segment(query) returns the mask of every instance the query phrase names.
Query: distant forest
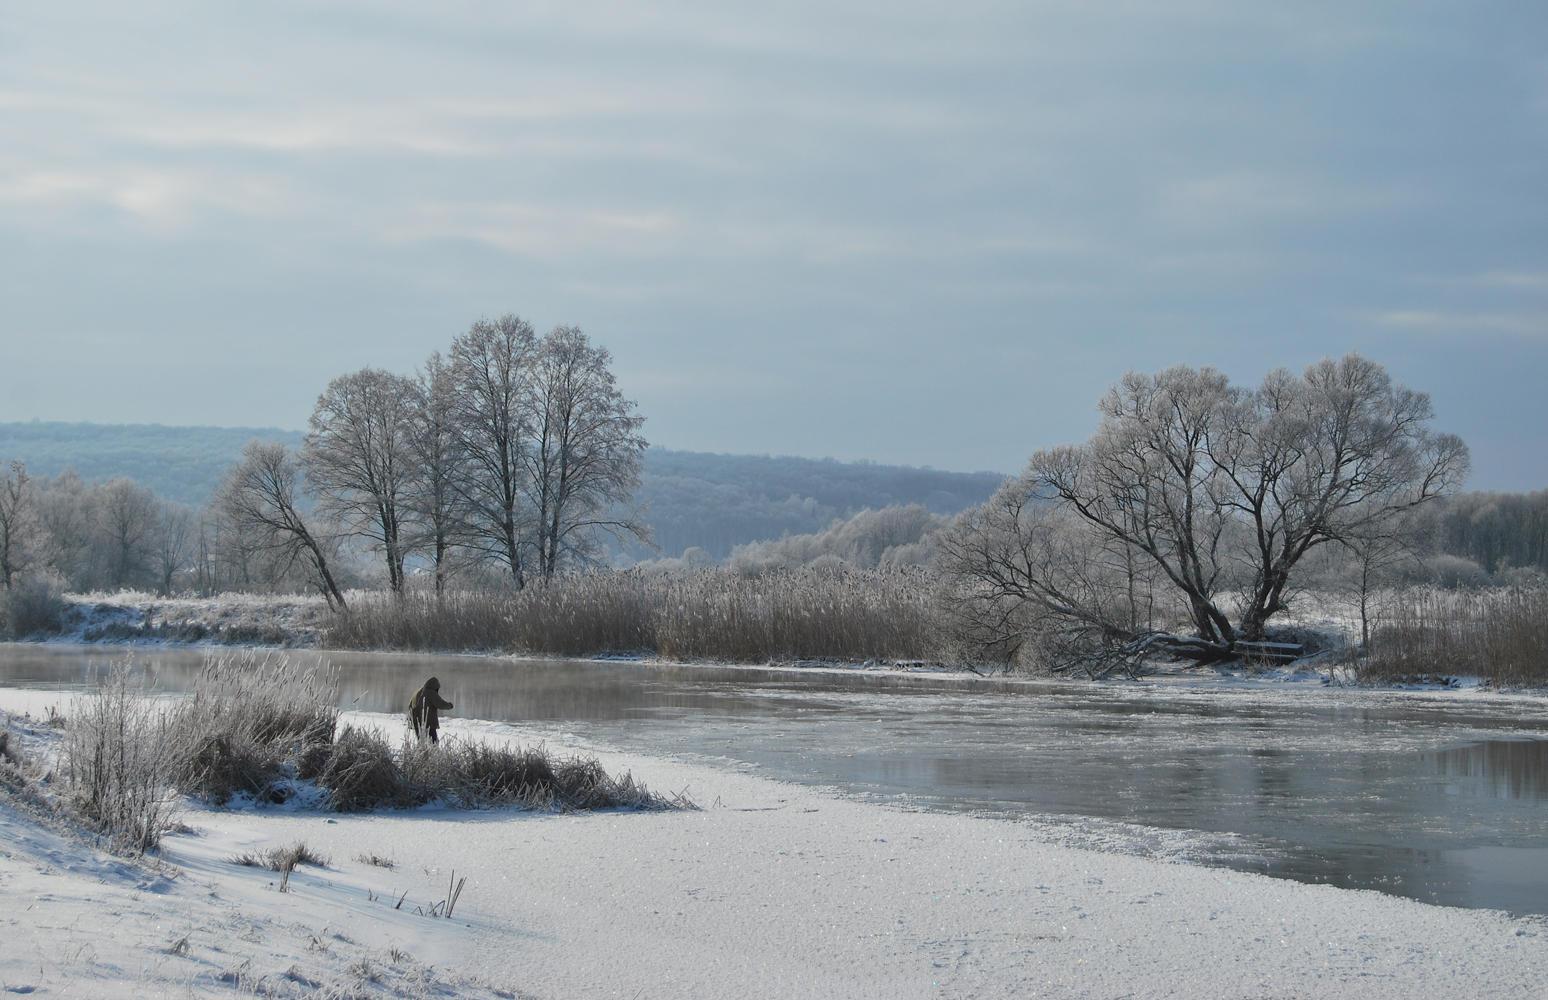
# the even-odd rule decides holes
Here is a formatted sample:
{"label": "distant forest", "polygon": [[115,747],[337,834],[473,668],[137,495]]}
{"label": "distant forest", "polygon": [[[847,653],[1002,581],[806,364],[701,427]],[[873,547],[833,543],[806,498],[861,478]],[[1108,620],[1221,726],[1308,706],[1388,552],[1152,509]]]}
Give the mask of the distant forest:
{"label": "distant forest", "polygon": [[256,438],[266,441],[282,441],[295,449],[301,446],[303,432],[268,428],[173,427],[158,425],[111,425],[36,421],[25,423],[0,424],[0,461],[23,460],[33,477],[53,477],[70,466],[89,484],[123,476],[155,491],[162,498],[194,508],[208,500],[223,473],[239,458],[242,446]]}
{"label": "distant forest", "polygon": [[[960,473],[860,462],[673,451],[654,447],[648,450],[638,496],[662,554],[674,557],[695,546],[719,562],[740,544],[821,531],[835,519],[892,505],[922,505],[934,514],[951,515],[987,500],[1005,477],[995,472]],[[264,428],[232,428],[33,422],[0,424],[0,460],[22,459],[33,476],[52,477],[71,466],[87,483],[125,476],[165,498],[194,508],[204,503],[226,470],[239,458],[242,446],[255,438],[300,447],[303,432]],[[655,554],[639,548],[629,554],[645,559]]]}

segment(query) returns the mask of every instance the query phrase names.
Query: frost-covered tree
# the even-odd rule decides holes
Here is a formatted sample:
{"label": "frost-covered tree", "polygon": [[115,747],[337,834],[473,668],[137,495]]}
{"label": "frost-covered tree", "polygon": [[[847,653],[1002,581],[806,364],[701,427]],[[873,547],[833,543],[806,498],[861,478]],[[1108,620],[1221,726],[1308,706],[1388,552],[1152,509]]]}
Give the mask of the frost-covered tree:
{"label": "frost-covered tree", "polygon": [[538,342],[531,325],[509,313],[493,321],[479,320],[451,344],[451,365],[458,443],[465,463],[456,485],[470,541],[490,557],[506,564],[517,589],[526,583],[525,557],[536,519],[525,489],[526,452],[531,436],[532,369]]}
{"label": "frost-covered tree", "polygon": [[[1252,391],[1234,386],[1219,371],[1178,366],[1153,375],[1129,373],[1102,398],[1099,429],[1085,444],[1037,451],[1020,479],[1008,483],[984,509],[963,518],[944,543],[965,604],[982,612],[975,624],[989,636],[997,613],[1008,640],[1031,617],[1104,663],[1128,663],[1160,650],[1206,662],[1238,656],[1237,643],[1262,640],[1269,621],[1287,607],[1298,567],[1310,551],[1378,536],[1400,517],[1460,487],[1469,466],[1466,448],[1456,436],[1431,431],[1429,397],[1393,382],[1381,366],[1354,353],[1312,365],[1299,376],[1278,368]],[[1187,624],[1187,636],[1134,614],[1133,594],[1154,595],[1146,614],[1174,614]]]}
{"label": "frost-covered tree", "polygon": [[544,337],[533,354],[526,422],[531,432],[523,451],[523,485],[528,507],[535,514],[537,569],[547,579],[566,563],[583,563],[594,557],[597,532],[604,531],[648,541],[648,531],[629,504],[639,482],[647,442],[637,433],[644,421],[617,389],[609,352],[592,344],[578,327],[559,326]]}
{"label": "frost-covered tree", "polygon": [[303,473],[300,462],[283,443],[254,441],[244,447],[241,458],[224,476],[213,502],[227,524],[255,549],[278,559],[282,572],[302,561],[315,573],[315,582],[332,609],[345,610],[346,603],[329,564],[330,540],[309,524],[298,505]]}
{"label": "frost-covered tree", "polygon": [[11,461],[0,474],[0,581],[8,591],[18,578],[33,567],[43,546],[42,525],[37,512],[36,489],[23,461]]}
{"label": "frost-covered tree", "polygon": [[154,560],[159,592],[166,597],[172,595],[175,578],[190,564],[195,548],[197,521],[195,513],[183,505],[165,501],[161,507],[154,543]]}
{"label": "frost-covered tree", "polygon": [[154,491],[126,477],[118,477],[91,488],[88,494],[96,543],[94,547],[99,567],[99,583],[112,589],[133,586],[150,579],[162,504]]}
{"label": "frost-covered tree", "polygon": [[455,386],[451,367],[438,352],[433,352],[413,379],[409,442],[417,463],[416,473],[410,484],[408,503],[414,517],[414,548],[427,555],[431,563],[436,594],[443,594],[451,561],[451,553],[459,533],[461,519],[458,486],[466,474],[465,458],[459,441]]}
{"label": "frost-covered tree", "polygon": [[91,556],[94,544],[89,488],[80,475],[71,468],[67,468],[41,485],[38,498],[38,512],[48,539],[47,561],[52,571],[75,587],[90,586],[93,572]]}
{"label": "frost-covered tree", "polygon": [[381,549],[385,559],[389,586],[395,594],[403,591],[412,492],[419,471],[413,446],[415,385],[408,378],[378,369],[365,368],[332,380],[316,402],[300,457],[321,511],[343,523],[351,535]]}

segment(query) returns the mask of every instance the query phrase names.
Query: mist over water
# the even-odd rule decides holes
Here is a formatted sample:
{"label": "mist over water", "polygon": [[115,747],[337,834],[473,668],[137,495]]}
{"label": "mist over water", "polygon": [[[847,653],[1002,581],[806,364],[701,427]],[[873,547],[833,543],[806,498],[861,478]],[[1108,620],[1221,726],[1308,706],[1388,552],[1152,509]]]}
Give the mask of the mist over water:
{"label": "mist over water", "polygon": [[[911,808],[982,813],[1017,819],[1062,842],[1389,893],[1436,903],[1548,914],[1548,702],[1467,692],[1397,692],[1275,685],[1237,686],[1045,683],[945,675],[291,651],[292,659],[327,659],[340,670],[340,707],[395,714],[427,676],[438,675],[458,717],[513,722],[546,738],[574,737],[634,752],[668,754]],[[80,689],[102,668],[126,656],[122,648],[0,644],[0,685]],[[167,649],[133,654],[159,687],[178,691],[199,671],[205,650]]]}

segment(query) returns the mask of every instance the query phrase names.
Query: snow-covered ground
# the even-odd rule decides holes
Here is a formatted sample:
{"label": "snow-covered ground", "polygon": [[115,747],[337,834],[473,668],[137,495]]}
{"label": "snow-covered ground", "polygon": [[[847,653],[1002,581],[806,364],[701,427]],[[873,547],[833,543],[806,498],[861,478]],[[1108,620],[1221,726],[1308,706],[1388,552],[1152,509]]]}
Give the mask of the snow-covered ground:
{"label": "snow-covered ground", "polygon": [[328,608],[320,595],[277,595],[225,594],[209,598],[187,597],[164,598],[145,592],[121,591],[112,593],[68,594],[63,597],[67,607],[65,630],[49,641],[73,643],[85,642],[256,645],[314,645],[321,639]]}
{"label": "snow-covered ground", "polygon": [[[355,995],[675,998],[804,997],[1540,997],[1548,958],[1548,924],[1497,912],[1440,908],[1383,895],[1060,847],[1013,821],[907,811],[848,800],[828,792],[672,760],[575,745],[555,750],[596,750],[610,771],[628,770],[657,791],[685,792],[703,808],[694,811],[570,814],[446,810],[346,815],[276,809],[188,810],[185,831],[166,838],[159,873],[108,858],[0,806],[0,990],[62,996]],[[299,867],[282,894],[275,872],[231,864],[234,855],[299,842],[328,859],[327,868]],[[42,717],[60,692],[2,690],[0,710]],[[520,727],[448,719],[447,734],[530,742]],[[451,919],[424,914],[447,896],[453,875],[468,880]],[[345,721],[396,728],[394,717],[352,716]],[[33,725],[32,749],[43,749],[47,728]]]}

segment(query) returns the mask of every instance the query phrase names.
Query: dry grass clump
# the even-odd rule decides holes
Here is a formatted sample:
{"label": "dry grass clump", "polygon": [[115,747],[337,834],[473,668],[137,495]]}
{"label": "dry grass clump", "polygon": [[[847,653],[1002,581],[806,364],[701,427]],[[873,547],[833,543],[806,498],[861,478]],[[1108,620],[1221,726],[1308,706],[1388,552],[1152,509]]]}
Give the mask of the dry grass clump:
{"label": "dry grass clump", "polygon": [[287,847],[274,847],[254,852],[247,852],[230,859],[232,864],[251,867],[259,867],[278,872],[287,872],[302,864],[325,868],[329,865],[329,859],[316,853],[303,842],[298,841]]}
{"label": "dry grass clump", "polygon": [[751,577],[715,567],[671,576],[628,571],[568,575],[512,593],[415,594],[358,598],[328,629],[325,643],[333,648],[510,651],[538,654],[583,655],[651,650],[668,657],[746,662],[798,659],[926,659],[938,653],[931,579],[926,571],[913,567],[892,566],[873,570],[839,572],[805,569],[779,569]]}
{"label": "dry grass clump", "polygon": [[61,762],[73,805],[87,823],[108,838],[111,848],[137,857],[157,845],[162,834],[174,824],[178,792],[167,779],[177,761],[165,715],[154,701],[136,688],[126,665],[111,672],[97,691],[74,710],[67,726]]}
{"label": "dry grass clump", "polygon": [[746,662],[792,659],[922,659],[934,656],[937,646],[931,578],[922,568],[901,566],[850,572],[781,569],[752,577],[716,570],[660,579],[663,601],[657,615],[655,648],[660,655],[678,659],[717,659]]}
{"label": "dry grass clump", "polygon": [[402,771],[386,741],[373,731],[346,726],[339,734],[325,763],[316,776],[316,783],[327,791],[326,806],[331,809],[343,812],[364,811],[402,804],[404,787]]}
{"label": "dry grass clump", "polygon": [[18,792],[24,790],[29,784],[27,772],[28,762],[19,745],[13,739],[8,715],[5,720],[5,727],[0,729],[0,790]]}
{"label": "dry grass clump", "polygon": [[615,779],[593,757],[554,759],[542,747],[514,748],[449,737],[438,744],[405,741],[396,751],[376,732],[346,727],[341,733],[327,767],[317,776],[317,783],[328,791],[327,807],[340,811],[367,811],[380,808],[415,808],[437,801],[464,808],[510,807],[569,810],[618,808],[633,809],[658,809],[685,804],[670,802],[635,782],[629,773]]}
{"label": "dry grass clump", "polygon": [[1359,671],[1362,679],[1388,681],[1431,679],[1441,676],[1476,676],[1504,686],[1541,687],[1548,683],[1548,589],[1534,587],[1454,591],[1418,589],[1400,593],[1373,621],[1367,659]]}
{"label": "dry grass clump", "polygon": [[285,657],[272,658],[249,651],[240,655],[209,658],[187,696],[168,713],[168,733],[175,761],[171,779],[182,790],[219,805],[242,793],[281,802],[289,778],[311,778],[318,772],[330,751],[336,720],[337,672],[327,668],[295,666]]}
{"label": "dry grass clump", "polygon": [[68,607],[61,597],[59,588],[47,581],[34,579],[23,579],[4,590],[0,590],[0,638],[20,638],[58,634],[65,629]]}
{"label": "dry grass clump", "polygon": [[538,582],[518,592],[457,592],[445,594],[363,595],[354,600],[348,613],[335,616],[326,634],[325,644],[332,648],[489,651],[505,649],[568,655],[586,655],[604,651],[651,649],[653,602],[648,580],[639,573],[609,573],[559,578],[546,584]]}

